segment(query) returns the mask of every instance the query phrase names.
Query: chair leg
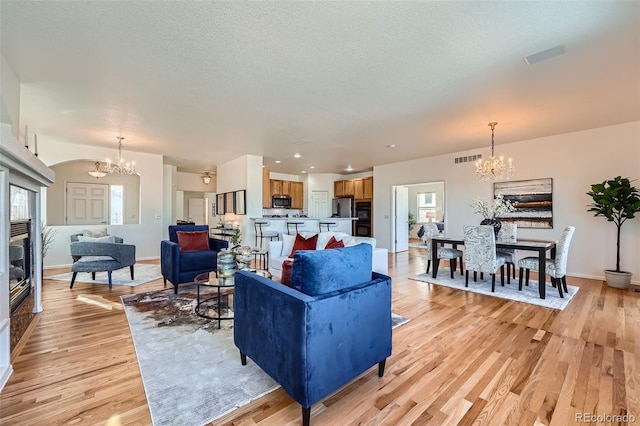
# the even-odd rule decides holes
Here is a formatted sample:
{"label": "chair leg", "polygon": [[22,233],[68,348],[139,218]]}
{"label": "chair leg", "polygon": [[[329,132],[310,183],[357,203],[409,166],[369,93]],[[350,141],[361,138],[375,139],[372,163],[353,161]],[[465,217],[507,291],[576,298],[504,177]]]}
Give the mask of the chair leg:
{"label": "chair leg", "polygon": [[91,274],[92,276],[92,280],[96,281],[95,280],[96,272],[92,272]]}
{"label": "chair leg", "polygon": [[522,291],[523,285],[523,274],[524,270],[525,269],[521,268],[519,270],[519,291]]}
{"label": "chair leg", "polygon": [[174,294],[178,294],[178,285],[176,284],[174,284]]}
{"label": "chair leg", "polygon": [[112,287],[112,271],[107,271],[108,275],[108,283],[110,290]]}
{"label": "chair leg", "polygon": [[[469,272],[470,271],[466,270],[465,275],[465,287],[468,287],[469,276]],[[475,275],[475,270],[474,273]]]}
{"label": "chair leg", "polygon": [[163,276],[163,281],[165,288],[167,283],[166,277]]}
{"label": "chair leg", "polygon": [[450,259],[450,275],[451,279],[454,279],[454,272],[456,268],[456,264],[455,259]]}
{"label": "chair leg", "polygon": [[131,279],[134,280],[134,265],[131,265],[130,268]]}
{"label": "chair leg", "polygon": [[561,280],[562,282],[565,293],[568,293],[568,290],[566,280],[566,276],[567,275],[563,276]]}
{"label": "chair leg", "polygon": [[[504,287],[504,275],[505,269],[504,265],[501,265],[500,270],[501,282],[501,286]],[[508,272],[509,274],[509,271]]]}
{"label": "chair leg", "polygon": [[73,272],[71,281],[70,286],[70,288],[74,288],[73,287],[77,274],[77,272]]}
{"label": "chair leg", "polygon": [[241,352],[240,353],[241,359],[241,363],[243,366],[247,364],[247,359],[245,354]]}
{"label": "chair leg", "polygon": [[562,288],[562,284],[560,279],[558,278],[551,278],[552,282],[555,283],[558,290],[559,296],[560,298],[564,298]]}
{"label": "chair leg", "polygon": [[385,368],[386,361],[386,357],[385,359],[378,363],[378,375],[379,377],[383,377]]}
{"label": "chair leg", "polygon": [[484,273],[482,272],[480,272],[480,279],[483,280],[484,278]]}
{"label": "chair leg", "polygon": [[309,426],[310,424],[310,408],[312,407],[302,407],[302,414],[303,422],[303,426]]}
{"label": "chair leg", "polygon": [[529,286],[530,273],[530,269],[526,269],[526,278],[525,283],[526,281],[526,286]]}
{"label": "chair leg", "polygon": [[514,262],[512,265],[512,269],[513,271],[512,273],[513,277],[511,278],[516,279],[516,267]]}
{"label": "chair leg", "polygon": [[428,275],[431,265],[431,260],[429,260],[431,259],[427,260],[427,265],[426,272]]}
{"label": "chair leg", "polygon": [[[495,273],[491,274],[492,278],[492,292],[495,292]],[[481,275],[482,277],[482,272]]]}
{"label": "chair leg", "polygon": [[477,271],[474,271],[473,274],[473,278],[474,282],[477,282]]}
{"label": "chair leg", "polygon": [[460,273],[462,277],[463,274],[463,259],[464,258],[460,257]]}
{"label": "chair leg", "polygon": [[[511,276],[511,263],[507,263],[507,284],[510,284]],[[515,270],[515,265],[514,268]]]}

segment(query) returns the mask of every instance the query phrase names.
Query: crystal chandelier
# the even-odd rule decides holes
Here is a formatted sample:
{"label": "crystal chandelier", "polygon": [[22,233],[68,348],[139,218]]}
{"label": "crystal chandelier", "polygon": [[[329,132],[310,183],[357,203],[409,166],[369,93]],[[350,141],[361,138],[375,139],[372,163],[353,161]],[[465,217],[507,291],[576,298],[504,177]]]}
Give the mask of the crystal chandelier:
{"label": "crystal chandelier", "polygon": [[125,137],[117,137],[118,141],[118,156],[113,164],[110,159],[106,159],[106,164],[102,164],[99,162],[95,162],[95,169],[88,172],[91,176],[98,178],[106,176],[106,174],[112,174],[129,175],[138,174],[135,168],[135,162],[126,163],[122,154],[122,141]]}
{"label": "crystal chandelier", "polygon": [[501,180],[510,179],[514,172],[514,168],[511,157],[508,161],[508,165],[504,163],[503,156],[495,157],[494,152],[494,132],[495,126],[499,123],[495,122],[492,122],[488,124],[491,128],[491,155],[490,159],[486,160],[479,159],[476,164],[476,170],[475,172],[478,179],[482,181],[491,180]]}

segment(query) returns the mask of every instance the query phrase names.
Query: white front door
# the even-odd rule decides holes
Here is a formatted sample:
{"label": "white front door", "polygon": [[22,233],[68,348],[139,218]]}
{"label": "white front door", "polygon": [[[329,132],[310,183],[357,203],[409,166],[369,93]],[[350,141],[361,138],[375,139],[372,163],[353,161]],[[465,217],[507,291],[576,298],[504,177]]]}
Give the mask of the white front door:
{"label": "white front door", "polygon": [[205,199],[201,198],[189,198],[188,209],[189,209],[188,216],[189,220],[194,222],[198,225],[205,224],[205,219],[206,215],[205,210]]}
{"label": "white front door", "polygon": [[66,185],[66,225],[84,225],[109,224],[109,184],[100,184],[78,183],[68,182]]}
{"label": "white front door", "polygon": [[408,240],[409,236],[408,221],[408,188],[404,186],[395,186],[395,208],[394,215],[395,219],[394,252],[407,251],[408,249]]}
{"label": "white front door", "polygon": [[328,203],[328,191],[312,191],[312,197],[310,209],[309,214],[310,217],[325,218],[330,216],[329,208]]}

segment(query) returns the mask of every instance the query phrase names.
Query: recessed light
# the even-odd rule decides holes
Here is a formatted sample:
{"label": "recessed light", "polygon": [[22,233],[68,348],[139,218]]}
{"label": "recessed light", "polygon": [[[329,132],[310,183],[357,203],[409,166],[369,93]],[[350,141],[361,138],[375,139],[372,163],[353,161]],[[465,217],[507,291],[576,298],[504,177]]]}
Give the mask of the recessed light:
{"label": "recessed light", "polygon": [[309,166],[310,169],[314,169],[316,167],[314,166]]}
{"label": "recessed light", "polygon": [[281,160],[275,160],[276,165],[277,164],[280,164],[281,162]]}
{"label": "recessed light", "polygon": [[301,173],[305,174],[308,173],[304,170],[302,170]]}
{"label": "recessed light", "polygon": [[388,148],[394,148],[397,146],[394,144],[390,144],[385,146]]}
{"label": "recessed light", "polygon": [[301,154],[296,152],[294,155],[294,158],[301,158]]}

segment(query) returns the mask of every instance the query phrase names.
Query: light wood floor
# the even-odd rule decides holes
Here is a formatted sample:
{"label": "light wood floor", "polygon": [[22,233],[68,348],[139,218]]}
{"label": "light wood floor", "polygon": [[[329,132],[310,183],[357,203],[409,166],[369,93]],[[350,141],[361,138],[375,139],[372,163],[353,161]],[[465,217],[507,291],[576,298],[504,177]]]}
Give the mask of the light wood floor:
{"label": "light wood floor", "polygon": [[[563,312],[412,281],[407,278],[424,270],[425,258],[418,248],[390,258],[393,281],[393,311],[412,320],[393,331],[393,354],[388,360],[384,378],[378,378],[376,367],[312,408],[312,425],[404,425],[481,424],[492,425],[575,424],[576,413],[609,414],[633,414],[640,423],[640,293],[608,288],[599,281],[571,278],[567,281],[581,289]],[[150,417],[129,328],[118,296],[162,288],[161,280],[133,288],[116,286],[110,291],[104,286],[77,283],[71,291],[66,282],[48,281],[44,282],[44,312],[38,315],[30,337],[23,339],[11,358],[15,371],[0,396],[0,425],[88,425],[151,424]],[[300,425],[300,407],[280,389],[226,416],[215,424],[238,425]]]}

